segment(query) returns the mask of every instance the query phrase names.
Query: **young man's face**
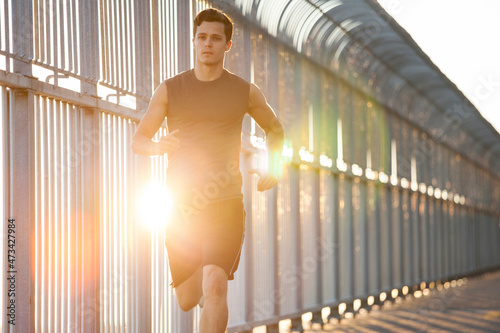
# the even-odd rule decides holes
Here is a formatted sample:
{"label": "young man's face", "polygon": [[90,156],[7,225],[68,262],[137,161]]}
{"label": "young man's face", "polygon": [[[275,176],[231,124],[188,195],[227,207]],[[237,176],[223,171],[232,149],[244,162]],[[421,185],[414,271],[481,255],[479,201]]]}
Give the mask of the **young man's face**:
{"label": "young man's face", "polygon": [[224,58],[225,52],[230,50],[231,45],[231,41],[227,41],[224,32],[224,24],[220,22],[210,22],[204,21],[198,26],[196,34],[193,40],[193,43],[197,59],[201,63],[207,65],[215,65],[223,62]]}

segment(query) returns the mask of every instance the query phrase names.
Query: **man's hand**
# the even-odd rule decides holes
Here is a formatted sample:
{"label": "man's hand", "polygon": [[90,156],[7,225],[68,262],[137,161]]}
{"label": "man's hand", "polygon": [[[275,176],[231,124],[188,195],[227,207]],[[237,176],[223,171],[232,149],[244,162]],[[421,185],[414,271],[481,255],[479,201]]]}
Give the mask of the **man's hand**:
{"label": "man's hand", "polygon": [[259,170],[253,169],[248,172],[251,174],[256,174],[259,176],[259,180],[257,184],[257,190],[261,192],[264,191],[271,189],[278,183],[277,178],[270,174],[267,174],[263,175]]}
{"label": "man's hand", "polygon": [[164,136],[160,137],[160,139],[158,143],[158,154],[161,155],[166,154],[164,153],[169,154],[176,151],[180,148],[180,141],[178,137],[175,136],[181,131],[178,129],[171,132]]}

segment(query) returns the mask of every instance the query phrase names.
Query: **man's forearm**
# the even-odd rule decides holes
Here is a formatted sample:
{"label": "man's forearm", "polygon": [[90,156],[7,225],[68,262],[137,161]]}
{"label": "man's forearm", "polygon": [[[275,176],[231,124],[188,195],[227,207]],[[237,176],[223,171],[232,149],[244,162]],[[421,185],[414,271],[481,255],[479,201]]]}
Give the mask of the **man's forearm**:
{"label": "man's forearm", "polygon": [[282,129],[275,129],[268,134],[267,142],[267,146],[269,154],[268,160],[269,162],[269,170],[272,175],[278,178],[281,173],[281,157],[283,148],[284,138],[284,133]]}
{"label": "man's forearm", "polygon": [[146,138],[139,138],[133,137],[131,147],[134,153],[137,154],[147,156],[152,156],[159,155],[158,143]]}

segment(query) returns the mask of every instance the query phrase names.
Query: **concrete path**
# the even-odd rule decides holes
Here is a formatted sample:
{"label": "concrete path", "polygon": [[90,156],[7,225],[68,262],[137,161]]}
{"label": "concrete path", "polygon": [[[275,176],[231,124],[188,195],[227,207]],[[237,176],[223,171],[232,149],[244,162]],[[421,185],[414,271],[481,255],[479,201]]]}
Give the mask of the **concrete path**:
{"label": "concrete path", "polygon": [[325,324],[323,328],[312,326],[305,332],[320,332],[324,333],[339,332],[468,332],[500,332],[500,271],[483,275],[477,278],[469,279],[454,284],[455,286],[448,285],[439,289],[429,290],[428,294],[417,298],[413,296],[399,302],[385,304],[380,308],[364,313],[357,314],[355,317],[342,319],[339,323],[333,323]]}

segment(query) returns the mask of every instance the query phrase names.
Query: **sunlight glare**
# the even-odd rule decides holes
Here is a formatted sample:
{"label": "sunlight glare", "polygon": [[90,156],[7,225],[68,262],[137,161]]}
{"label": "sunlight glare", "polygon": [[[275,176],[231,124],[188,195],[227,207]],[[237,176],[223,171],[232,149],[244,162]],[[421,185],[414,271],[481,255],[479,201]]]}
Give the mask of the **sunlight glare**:
{"label": "sunlight glare", "polygon": [[140,196],[138,209],[139,217],[143,224],[154,230],[160,230],[165,227],[168,220],[173,209],[173,198],[171,194],[165,186],[160,184],[151,184],[143,190]]}

